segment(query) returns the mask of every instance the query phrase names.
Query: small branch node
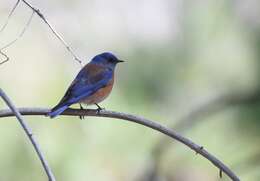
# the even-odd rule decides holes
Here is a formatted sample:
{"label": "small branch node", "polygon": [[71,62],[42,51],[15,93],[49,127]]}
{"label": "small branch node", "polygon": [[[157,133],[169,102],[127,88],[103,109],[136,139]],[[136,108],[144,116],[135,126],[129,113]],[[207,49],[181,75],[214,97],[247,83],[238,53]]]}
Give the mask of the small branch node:
{"label": "small branch node", "polygon": [[204,148],[203,146],[200,146],[199,149],[196,150],[196,155],[200,153]]}
{"label": "small branch node", "polygon": [[222,178],[223,176],[223,172],[220,168],[219,173],[219,177]]}
{"label": "small branch node", "polygon": [[41,13],[40,9],[34,9],[37,14],[40,18],[45,19],[44,15]]}

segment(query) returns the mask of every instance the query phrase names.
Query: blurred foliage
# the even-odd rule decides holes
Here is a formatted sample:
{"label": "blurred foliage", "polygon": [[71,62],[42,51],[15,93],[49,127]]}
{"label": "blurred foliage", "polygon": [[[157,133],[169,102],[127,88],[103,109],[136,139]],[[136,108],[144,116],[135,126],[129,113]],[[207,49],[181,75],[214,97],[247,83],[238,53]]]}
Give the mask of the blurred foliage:
{"label": "blurred foliage", "polygon": [[[104,108],[140,115],[160,121],[167,126],[178,122],[178,118],[195,108],[210,97],[227,93],[250,97],[250,93],[259,90],[260,59],[260,2],[254,0],[244,1],[240,0],[198,1],[167,0],[121,1],[84,0],[70,1],[58,0],[54,1],[36,1],[32,3],[43,12],[56,29],[86,63],[96,54],[105,51],[111,51],[127,62],[116,69],[116,83],[113,91],[109,98],[101,104]],[[82,120],[70,117],[60,117],[53,120],[43,117],[32,116],[27,118],[58,180],[68,181],[103,180],[141,180],[148,170],[155,162],[159,180],[175,181],[218,180],[218,170],[210,163],[182,145],[174,142],[169,145],[158,160],[153,160],[151,153],[162,135],[143,127],[130,123],[102,118],[86,118]],[[52,107],[57,103],[80,68],[66,50],[36,15],[32,23],[22,38],[5,52],[12,58],[8,63],[0,66],[0,85],[18,106],[29,107]],[[260,104],[254,101],[251,105],[243,102],[220,107],[217,112],[201,118],[197,124],[190,124],[182,133],[205,148],[229,166],[244,181],[260,180],[259,130]],[[14,118],[3,118],[0,123],[0,180],[12,181],[47,180],[32,147]],[[5,31],[0,33],[0,48],[16,36],[30,15],[28,8],[20,4]],[[2,25],[15,1],[1,1],[0,6],[0,24]],[[0,109],[7,108],[0,100]],[[223,180],[229,180],[224,174]]]}

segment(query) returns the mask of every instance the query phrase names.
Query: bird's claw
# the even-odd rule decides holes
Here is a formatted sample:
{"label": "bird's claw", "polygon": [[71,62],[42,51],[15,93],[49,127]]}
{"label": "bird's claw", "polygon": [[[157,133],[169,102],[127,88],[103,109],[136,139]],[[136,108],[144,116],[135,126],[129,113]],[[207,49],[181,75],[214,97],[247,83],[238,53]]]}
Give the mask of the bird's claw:
{"label": "bird's claw", "polygon": [[105,108],[102,108],[100,107],[96,109],[97,114],[98,114],[103,110],[105,110]]}
{"label": "bird's claw", "polygon": [[97,104],[95,104],[98,108],[96,110],[98,115],[102,110],[104,110],[106,109],[101,107]]}
{"label": "bird's claw", "polygon": [[[79,117],[81,121],[82,120],[84,119],[84,115],[80,115]],[[80,109],[83,110],[85,109],[83,107],[80,103],[79,106],[80,104]]]}
{"label": "bird's claw", "polygon": [[81,120],[82,120],[86,117],[81,115],[80,115],[79,118]]}

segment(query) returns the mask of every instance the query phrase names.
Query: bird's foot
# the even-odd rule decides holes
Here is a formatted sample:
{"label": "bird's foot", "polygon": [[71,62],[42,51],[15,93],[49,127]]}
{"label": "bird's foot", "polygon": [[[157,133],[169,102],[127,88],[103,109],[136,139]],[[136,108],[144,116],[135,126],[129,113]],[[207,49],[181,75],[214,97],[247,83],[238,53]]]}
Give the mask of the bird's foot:
{"label": "bird's foot", "polygon": [[106,109],[101,107],[100,107],[96,102],[95,104],[98,108],[96,110],[98,115],[100,112],[101,111]]}
{"label": "bird's foot", "polygon": [[86,117],[81,115],[80,115],[79,118],[81,120],[82,120]]}
{"label": "bird's foot", "polygon": [[[83,120],[85,118],[83,117],[85,116],[81,115],[79,116],[80,120]],[[83,110],[85,110],[81,104],[78,105],[80,105],[80,109]]]}

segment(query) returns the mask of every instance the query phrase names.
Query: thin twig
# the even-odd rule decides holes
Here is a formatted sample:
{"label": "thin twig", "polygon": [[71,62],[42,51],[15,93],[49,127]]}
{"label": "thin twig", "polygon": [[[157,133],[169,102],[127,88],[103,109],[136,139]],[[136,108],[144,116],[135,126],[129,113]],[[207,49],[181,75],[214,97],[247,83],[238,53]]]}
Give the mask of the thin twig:
{"label": "thin twig", "polygon": [[[17,1],[10,12],[3,26],[1,27],[0,32],[0,33],[4,31],[4,30],[8,24],[10,19],[18,5],[20,1],[21,0],[17,0]],[[0,54],[4,56],[5,58],[5,60],[1,61],[0,64],[1,65],[9,61],[9,57],[4,53],[0,50]]]}
{"label": "thin twig", "polygon": [[[68,109],[62,113],[62,115],[75,116],[91,116],[102,117],[115,118],[128,121],[137,123],[147,127],[151,128],[160,132],[182,143],[187,146],[194,151],[213,163],[214,165],[225,173],[234,181],[239,181],[240,179],[224,164],[214,156],[208,152],[202,147],[196,144],[190,140],[182,136],[171,129],[168,128],[158,123],[158,121],[153,121],[133,115],[111,111],[106,110],[102,110],[98,112],[95,110],[89,109],[85,110],[77,109]],[[19,110],[22,115],[43,115],[47,116],[47,114],[50,110],[51,109],[43,108],[20,108]],[[14,116],[13,112],[9,110],[0,110],[0,118],[5,117]]]}
{"label": "thin twig", "polygon": [[0,33],[5,29],[8,24],[10,19],[18,5],[20,1],[21,0],[17,0],[17,1],[10,12],[7,18],[7,19],[2,27],[1,26]]}
{"label": "thin twig", "polygon": [[35,12],[44,22],[49,27],[52,32],[61,42],[71,54],[76,61],[81,64],[82,62],[76,55],[71,48],[65,41],[62,37],[53,27],[46,18],[40,11],[40,10],[34,7],[29,3],[25,0],[23,0],[21,1],[25,4]]}
{"label": "thin twig", "polygon": [[0,48],[0,52],[1,51],[9,47],[17,41],[22,37],[29,26],[32,20],[33,16],[35,12],[33,10],[32,13],[28,20],[26,24],[20,33],[15,39],[8,43],[4,46]]}
{"label": "thin twig", "polygon": [[1,62],[0,61],[0,65],[1,65],[7,62],[8,60],[9,62],[9,57],[4,53],[0,50],[0,54],[4,56],[5,58],[6,59]]}
{"label": "thin twig", "polygon": [[46,173],[48,177],[49,181],[55,181],[55,178],[48,164],[43,155],[41,149],[40,151],[39,145],[34,137],[34,136],[31,130],[26,123],[21,115],[19,111],[8,97],[0,87],[0,95],[5,102],[8,106],[10,108],[9,112],[11,112],[14,117],[15,115],[17,119],[21,125],[24,130],[26,134],[30,140],[39,158]]}
{"label": "thin twig", "polygon": [[[82,67],[82,63],[81,59],[79,59],[70,46],[66,42],[62,37],[53,27],[46,18],[40,11],[40,10],[31,5],[30,3],[25,0],[17,0],[16,4],[14,6],[10,12],[5,23],[4,24],[1,28],[0,30],[0,34],[5,29],[9,22],[9,21],[15,10],[21,1],[28,7],[33,11],[32,14],[23,30],[18,36],[17,38],[10,42],[8,44],[1,48],[0,49],[1,50],[5,49],[15,43],[18,39],[22,37],[30,23],[32,18],[35,12],[39,17],[40,17],[49,28],[52,32],[59,40],[65,47],[69,53],[73,56],[74,60],[76,60]],[[0,63],[0,65],[8,61],[10,59],[8,58]],[[0,53],[3,55],[6,55],[1,52]]]}

